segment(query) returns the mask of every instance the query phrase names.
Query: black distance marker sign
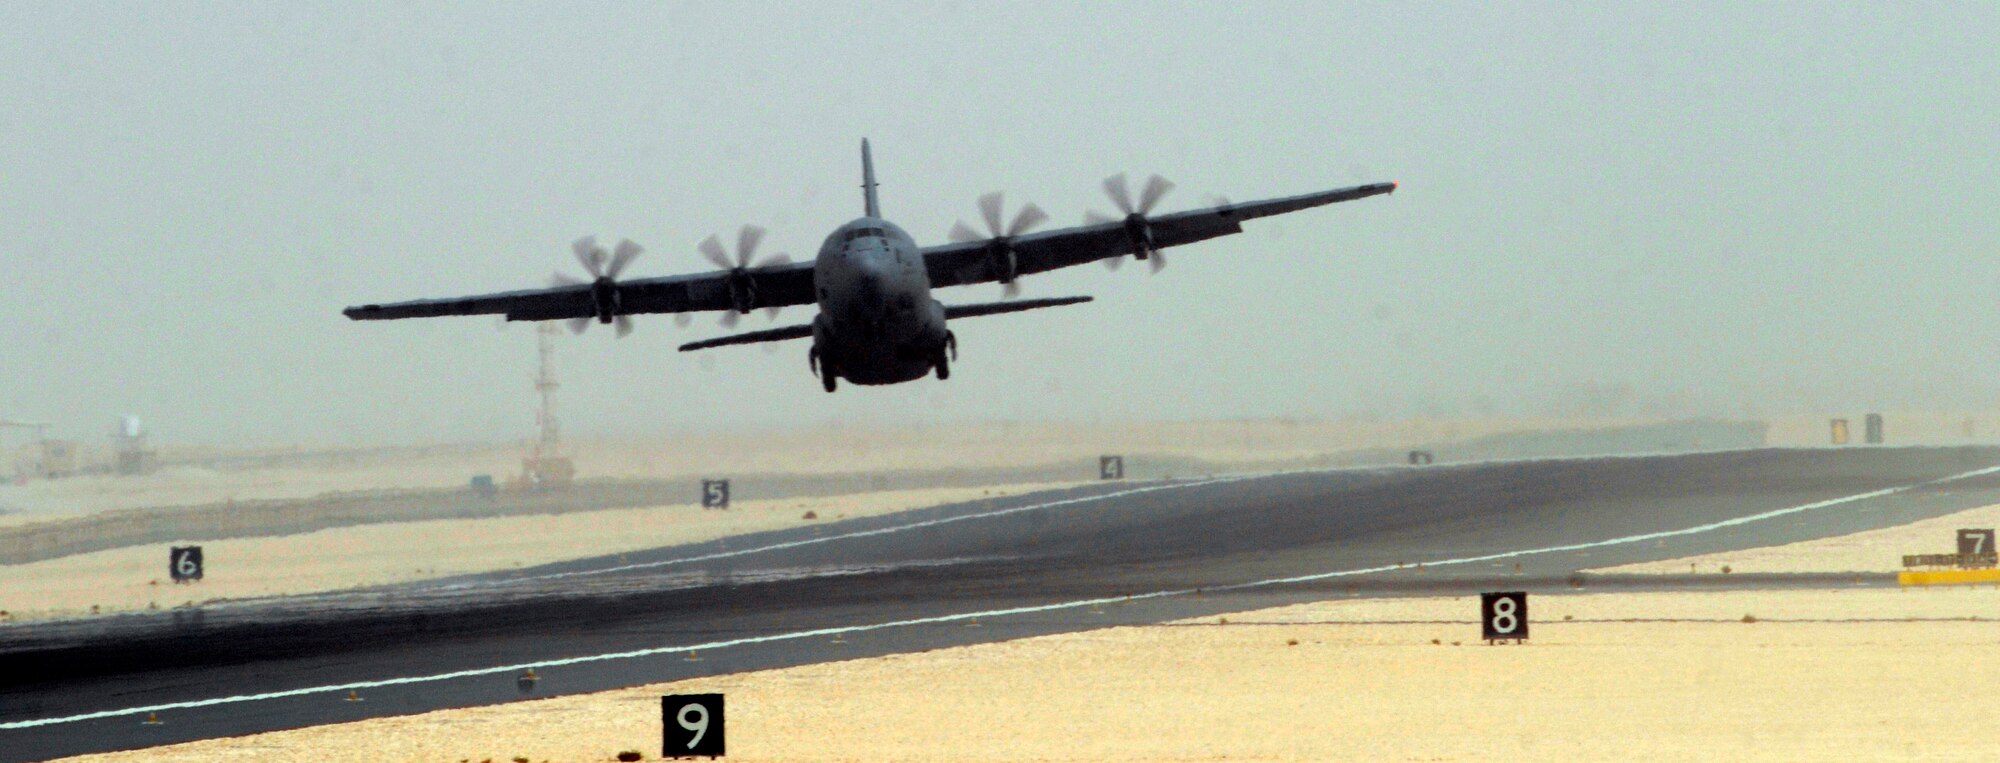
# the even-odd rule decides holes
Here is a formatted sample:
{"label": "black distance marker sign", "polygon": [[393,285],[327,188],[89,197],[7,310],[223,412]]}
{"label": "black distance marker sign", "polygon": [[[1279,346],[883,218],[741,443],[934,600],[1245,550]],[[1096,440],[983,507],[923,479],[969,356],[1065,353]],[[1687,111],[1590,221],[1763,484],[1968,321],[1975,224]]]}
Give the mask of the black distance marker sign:
{"label": "black distance marker sign", "polygon": [[1481,609],[1482,637],[1487,640],[1526,639],[1529,633],[1527,592],[1491,592],[1481,594]]}
{"label": "black distance marker sign", "polygon": [[730,501],[730,484],[728,479],[715,480],[705,479],[702,482],[702,506],[706,509],[727,509]]}
{"label": "black distance marker sign", "polygon": [[1994,553],[1995,529],[1959,529],[1957,533],[1957,552],[1961,555],[1981,555]]}
{"label": "black distance marker sign", "polygon": [[1996,559],[1995,538],[1995,530],[1990,528],[1984,529],[1959,529],[1956,534],[1958,558],[1959,566],[1991,566],[2000,559]]}
{"label": "black distance marker sign", "polygon": [[204,574],[202,547],[198,546],[172,547],[170,551],[170,577],[174,583],[184,583],[201,580]]}
{"label": "black distance marker sign", "polygon": [[1104,480],[1114,480],[1123,479],[1125,475],[1123,457],[1118,455],[1100,456],[1100,478]]}
{"label": "black distance marker sign", "polygon": [[662,696],[663,746],[662,757],[675,758],[698,756],[720,757],[725,754],[724,713],[724,698],[722,694],[666,695]]}

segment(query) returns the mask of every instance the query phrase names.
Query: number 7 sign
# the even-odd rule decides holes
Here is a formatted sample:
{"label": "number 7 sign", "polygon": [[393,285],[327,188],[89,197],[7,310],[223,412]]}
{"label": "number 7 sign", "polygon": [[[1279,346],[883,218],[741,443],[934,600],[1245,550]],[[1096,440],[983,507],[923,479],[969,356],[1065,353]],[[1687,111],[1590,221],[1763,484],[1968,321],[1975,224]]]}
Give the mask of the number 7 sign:
{"label": "number 7 sign", "polygon": [[1957,551],[1961,556],[1970,555],[1979,556],[1992,554],[1996,551],[1994,547],[1995,529],[1959,529],[1957,533]]}

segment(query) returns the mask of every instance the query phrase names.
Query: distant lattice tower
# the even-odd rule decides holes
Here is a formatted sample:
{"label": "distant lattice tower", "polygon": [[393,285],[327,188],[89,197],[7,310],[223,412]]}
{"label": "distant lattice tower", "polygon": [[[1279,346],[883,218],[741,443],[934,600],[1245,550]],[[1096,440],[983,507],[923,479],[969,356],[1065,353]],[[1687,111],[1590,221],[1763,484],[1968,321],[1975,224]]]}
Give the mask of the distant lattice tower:
{"label": "distant lattice tower", "polygon": [[574,467],[570,458],[560,455],[560,428],[555,411],[555,393],[559,386],[554,367],[554,341],[561,331],[555,322],[542,322],[537,325],[538,353],[539,364],[534,386],[541,400],[537,413],[538,437],[530,455],[523,459],[523,471],[521,481],[525,487],[536,488],[559,486],[569,483],[574,478]]}

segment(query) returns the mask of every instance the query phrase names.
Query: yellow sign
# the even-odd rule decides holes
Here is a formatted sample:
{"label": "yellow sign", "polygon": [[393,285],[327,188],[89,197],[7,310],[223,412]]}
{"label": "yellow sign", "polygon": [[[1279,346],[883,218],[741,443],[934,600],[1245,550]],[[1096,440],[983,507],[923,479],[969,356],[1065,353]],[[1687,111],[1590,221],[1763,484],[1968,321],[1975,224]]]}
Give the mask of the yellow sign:
{"label": "yellow sign", "polygon": [[1832,443],[1836,445],[1843,445],[1848,443],[1850,439],[1849,434],[1848,421],[1845,419],[1833,419],[1831,422],[1831,431]]}

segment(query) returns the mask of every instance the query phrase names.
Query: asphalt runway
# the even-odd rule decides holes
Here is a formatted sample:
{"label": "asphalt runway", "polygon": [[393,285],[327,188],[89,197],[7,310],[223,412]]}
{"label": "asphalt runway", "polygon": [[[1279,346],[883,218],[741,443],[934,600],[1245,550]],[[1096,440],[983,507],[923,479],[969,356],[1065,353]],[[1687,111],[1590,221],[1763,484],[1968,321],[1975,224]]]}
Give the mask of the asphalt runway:
{"label": "asphalt runway", "polygon": [[1748,586],[1885,584],[1885,576],[1711,576],[1701,579],[1584,577],[1580,569],[1788,542],[1889,526],[2000,501],[2000,447],[1755,450],[1681,455],[1482,463],[1308,472],[1163,482],[1119,483],[954,505],[509,572],[334,594],[221,604],[188,610],[0,627],[0,761],[30,760],[465,706],[1132,623],[1144,623],[1340,596],[1469,593],[1501,587],[1550,592],[1711,585]]}

